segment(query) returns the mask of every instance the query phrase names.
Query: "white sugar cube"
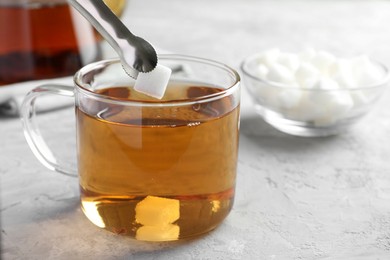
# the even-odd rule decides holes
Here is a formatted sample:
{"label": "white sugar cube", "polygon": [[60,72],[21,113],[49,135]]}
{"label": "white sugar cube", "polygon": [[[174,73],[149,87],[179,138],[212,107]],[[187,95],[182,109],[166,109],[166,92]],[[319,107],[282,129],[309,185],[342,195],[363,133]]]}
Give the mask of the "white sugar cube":
{"label": "white sugar cube", "polygon": [[344,118],[347,113],[354,107],[354,102],[348,90],[342,91],[337,82],[332,79],[323,76],[315,87],[321,91],[315,92],[311,92],[308,96],[308,100],[310,100],[311,108],[313,110],[315,105],[317,112],[311,119],[315,125],[320,126],[327,126],[332,124],[338,121],[339,119]]}
{"label": "white sugar cube", "polygon": [[171,69],[162,65],[157,64],[156,68],[150,72],[146,73],[139,73],[136,81],[134,87],[135,90],[158,99],[160,99],[163,97],[167,87],[172,71]]}
{"label": "white sugar cube", "polygon": [[178,225],[172,224],[167,224],[169,225],[157,226],[142,226],[137,229],[136,234],[136,238],[137,240],[150,241],[159,241],[176,240],[179,238],[180,232],[180,228]]}
{"label": "white sugar cube", "polygon": [[335,116],[342,117],[353,107],[354,103],[348,91],[323,91],[319,92],[314,92],[310,94],[310,100],[320,108],[325,112],[318,118],[329,117]]}
{"label": "white sugar cube", "polygon": [[294,81],[294,77],[293,73],[289,69],[284,66],[277,63],[276,63],[269,65],[269,71],[267,75],[267,79],[274,82],[282,83],[286,84],[290,83]]}
{"label": "white sugar cube", "polygon": [[334,80],[330,78],[326,77],[321,77],[319,81],[312,87],[314,88],[324,90],[334,90],[339,89],[339,84]]}
{"label": "white sugar cube", "polygon": [[290,53],[281,53],[278,58],[277,62],[282,65],[288,68],[292,71],[296,71],[298,68],[300,64],[300,61],[298,55]]}
{"label": "white sugar cube", "polygon": [[295,78],[298,84],[305,88],[308,87],[309,84],[307,83],[311,82],[313,84],[319,76],[319,71],[316,67],[311,64],[307,62],[302,62],[299,67],[295,73]]}
{"label": "white sugar cube", "polygon": [[302,96],[298,105],[288,111],[287,112],[288,117],[293,120],[306,121],[306,122],[313,121],[314,119],[320,117],[322,112],[323,114],[322,108],[321,108],[314,102],[310,99],[309,94],[308,96],[306,92],[306,95],[302,95]]}
{"label": "white sugar cube", "polygon": [[278,96],[278,102],[280,107],[284,109],[289,109],[298,106],[302,97],[303,94],[302,91],[301,91],[297,89],[289,89],[281,91],[280,92]]}
{"label": "white sugar cube", "polygon": [[315,66],[320,70],[322,74],[327,75],[331,66],[335,61],[336,60],[334,56],[334,55],[325,51],[319,51],[317,55],[313,58],[311,62]]}
{"label": "white sugar cube", "polygon": [[269,71],[269,70],[265,65],[261,64],[259,66],[258,64],[257,74],[260,78],[265,79]]}
{"label": "white sugar cube", "polygon": [[311,61],[317,54],[316,50],[315,50],[312,48],[306,48],[305,50],[298,54],[299,57],[302,62],[311,62]]}
{"label": "white sugar cube", "polygon": [[258,63],[266,66],[270,66],[270,65],[275,63],[277,60],[281,52],[279,49],[275,48],[274,48],[261,53],[257,59]]}
{"label": "white sugar cube", "polygon": [[136,217],[136,222],[143,225],[152,226],[162,226],[173,223],[180,218],[180,201],[175,199],[169,199],[161,197],[152,196],[148,196],[137,204],[135,209]]}
{"label": "white sugar cube", "polygon": [[366,56],[361,56],[352,60],[353,71],[356,76],[356,87],[360,87],[373,85],[379,82],[383,77],[384,76],[379,67],[372,63],[372,61]]}
{"label": "white sugar cube", "polygon": [[349,60],[343,59],[337,59],[332,66],[330,70],[330,72],[334,80],[338,83],[341,88],[350,88],[354,86],[355,84],[355,76],[353,73],[351,63]]}
{"label": "white sugar cube", "polygon": [[351,90],[350,93],[354,103],[355,108],[356,107],[358,107],[369,104],[371,100],[370,99],[369,95],[366,93],[364,93],[364,90]]}
{"label": "white sugar cube", "polygon": [[278,89],[276,89],[272,86],[266,86],[262,85],[264,86],[254,86],[253,91],[254,89],[255,97],[262,104],[263,104],[268,107],[275,110],[278,110],[279,106],[278,95]]}
{"label": "white sugar cube", "polygon": [[348,91],[343,91],[341,92],[336,92],[332,93],[330,100],[331,100],[332,104],[330,107],[329,112],[330,114],[334,114],[340,116],[338,117],[342,117],[353,107],[354,103],[352,98]]}
{"label": "white sugar cube", "polygon": [[302,82],[301,80],[300,86],[305,89],[312,89],[318,84],[319,78],[313,77],[312,78],[308,78],[303,80]]}

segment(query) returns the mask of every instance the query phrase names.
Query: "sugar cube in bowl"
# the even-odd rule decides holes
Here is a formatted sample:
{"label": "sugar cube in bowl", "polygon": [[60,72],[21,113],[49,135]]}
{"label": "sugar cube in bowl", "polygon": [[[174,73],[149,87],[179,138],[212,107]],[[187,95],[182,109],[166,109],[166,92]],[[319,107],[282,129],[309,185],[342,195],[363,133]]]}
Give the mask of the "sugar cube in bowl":
{"label": "sugar cube in bowl", "polygon": [[254,102],[256,111],[270,124],[276,128],[286,133],[299,136],[326,136],[341,133],[353,125],[369,112],[378,99],[382,96],[389,79],[389,69],[384,65],[371,59],[365,55],[350,58],[338,57],[329,52],[323,50],[307,49],[298,53],[283,52],[278,49],[271,49],[266,51],[249,56],[243,62],[241,66],[243,74],[244,83]]}

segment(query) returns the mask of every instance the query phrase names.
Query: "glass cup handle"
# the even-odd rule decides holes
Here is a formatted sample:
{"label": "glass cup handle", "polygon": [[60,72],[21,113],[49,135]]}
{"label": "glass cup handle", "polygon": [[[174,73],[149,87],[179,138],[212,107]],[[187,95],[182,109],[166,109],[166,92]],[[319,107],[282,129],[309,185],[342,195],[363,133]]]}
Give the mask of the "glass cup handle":
{"label": "glass cup handle", "polygon": [[21,116],[23,127],[25,137],[31,150],[40,162],[49,169],[70,176],[77,177],[77,170],[69,164],[61,162],[61,165],[57,160],[44,140],[39,130],[36,120],[36,110],[35,103],[37,98],[44,95],[52,94],[70,97],[74,97],[74,87],[69,86],[50,84],[52,85],[43,85],[36,88],[29,92],[24,99],[21,108]]}

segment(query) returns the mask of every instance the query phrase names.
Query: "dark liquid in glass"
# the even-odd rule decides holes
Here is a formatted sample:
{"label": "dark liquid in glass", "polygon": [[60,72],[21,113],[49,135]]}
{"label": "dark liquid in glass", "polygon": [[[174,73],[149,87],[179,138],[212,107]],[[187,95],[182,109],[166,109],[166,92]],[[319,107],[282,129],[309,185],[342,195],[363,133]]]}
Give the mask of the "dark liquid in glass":
{"label": "dark liquid in glass", "polygon": [[71,10],[66,1],[63,3],[59,3],[15,5],[8,6],[0,5],[0,86],[2,85],[25,81],[66,76],[72,75],[83,65],[97,60],[101,58],[101,53],[93,30],[89,23],[77,13]]}

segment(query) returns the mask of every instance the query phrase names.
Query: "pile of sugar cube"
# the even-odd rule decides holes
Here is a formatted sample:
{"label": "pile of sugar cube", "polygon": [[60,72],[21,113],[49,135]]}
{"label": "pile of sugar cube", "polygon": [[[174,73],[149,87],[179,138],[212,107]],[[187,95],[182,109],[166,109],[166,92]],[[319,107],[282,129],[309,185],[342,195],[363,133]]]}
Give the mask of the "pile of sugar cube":
{"label": "pile of sugar cube", "polygon": [[378,84],[384,77],[384,71],[366,55],[349,58],[339,58],[326,51],[308,48],[299,53],[282,52],[278,49],[271,49],[263,52],[257,56],[255,66],[256,76],[266,81],[274,82],[283,87],[268,86],[255,89],[255,93],[266,107],[283,114],[288,119],[311,122],[319,126],[326,126],[331,125],[343,118],[353,109],[369,103],[371,98],[363,88]]}

